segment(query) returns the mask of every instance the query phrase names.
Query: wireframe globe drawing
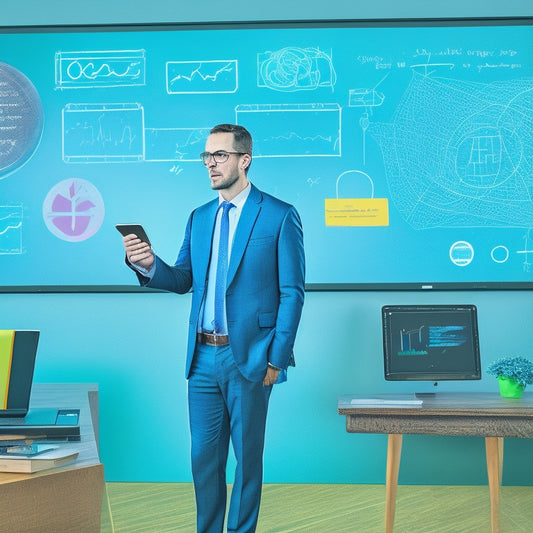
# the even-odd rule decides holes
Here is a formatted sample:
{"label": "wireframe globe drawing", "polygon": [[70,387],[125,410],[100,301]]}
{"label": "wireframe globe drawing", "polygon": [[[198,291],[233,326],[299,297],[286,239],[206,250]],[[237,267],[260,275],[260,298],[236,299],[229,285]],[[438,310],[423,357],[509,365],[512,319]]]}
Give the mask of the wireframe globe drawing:
{"label": "wireframe globe drawing", "polygon": [[44,116],[42,104],[39,94],[30,80],[22,72],[7,64],[0,61],[0,180],[21,167],[31,158],[38,146],[42,136],[44,121]]}
{"label": "wireframe globe drawing", "polygon": [[43,204],[43,219],[50,232],[57,237],[65,241],[74,242],[84,241],[94,235],[100,228],[104,218],[105,210],[103,199],[96,187],[88,181],[77,178],[72,178],[63,181],[54,186],[47,195]]}

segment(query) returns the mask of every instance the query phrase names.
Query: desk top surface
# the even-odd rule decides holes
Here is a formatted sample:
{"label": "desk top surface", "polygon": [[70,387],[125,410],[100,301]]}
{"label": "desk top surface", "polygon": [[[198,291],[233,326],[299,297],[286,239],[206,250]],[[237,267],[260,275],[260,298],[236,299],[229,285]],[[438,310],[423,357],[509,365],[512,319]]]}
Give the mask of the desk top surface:
{"label": "desk top surface", "polygon": [[385,411],[393,414],[399,411],[422,415],[431,414],[463,414],[474,413],[480,415],[533,416],[533,392],[524,392],[520,399],[502,398],[499,393],[461,392],[441,392],[433,394],[423,394],[419,395],[411,394],[349,395],[344,395],[338,398],[338,408],[339,414],[347,415],[377,412],[381,413]]}
{"label": "desk top surface", "polygon": [[79,423],[80,427],[80,442],[67,442],[64,446],[77,451],[79,455],[75,462],[66,466],[43,471],[32,474],[26,474],[0,473],[0,484],[48,475],[69,470],[99,465],[100,462],[92,420],[92,407],[89,400],[89,393],[98,393],[98,384],[67,384],[37,383],[32,386],[30,408],[52,407],[62,409],[80,409]]}

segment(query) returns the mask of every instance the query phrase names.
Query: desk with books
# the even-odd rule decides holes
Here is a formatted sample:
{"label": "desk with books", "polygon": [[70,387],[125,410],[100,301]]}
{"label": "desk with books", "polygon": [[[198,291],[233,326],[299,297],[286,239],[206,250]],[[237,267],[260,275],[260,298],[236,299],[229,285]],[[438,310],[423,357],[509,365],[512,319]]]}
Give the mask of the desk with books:
{"label": "desk with books", "polygon": [[492,533],[498,533],[499,489],[501,482],[503,462],[503,437],[533,438],[533,393],[524,393],[521,399],[509,399],[500,397],[498,393],[438,393],[425,397],[421,402],[412,395],[398,395],[388,394],[365,398],[357,395],[339,397],[338,412],[346,417],[346,430],[351,433],[365,433],[388,434],[385,529],[386,533],[392,533],[394,524],[395,504],[403,434],[423,434],[465,436],[480,436],[485,438],[485,444],[491,508],[491,521]]}
{"label": "desk with books", "polygon": [[11,473],[0,473],[0,488],[2,495],[0,502],[0,522],[2,529],[11,533],[23,533],[39,532],[70,533],[74,531],[82,531],[86,533],[100,533],[101,510],[105,484],[103,464],[100,463],[98,445],[98,387],[94,384],[33,384],[30,408],[55,407],[62,409],[79,409],[80,438],[79,442],[68,442],[68,448],[78,452],[78,457],[73,463],[60,467],[31,474]]}

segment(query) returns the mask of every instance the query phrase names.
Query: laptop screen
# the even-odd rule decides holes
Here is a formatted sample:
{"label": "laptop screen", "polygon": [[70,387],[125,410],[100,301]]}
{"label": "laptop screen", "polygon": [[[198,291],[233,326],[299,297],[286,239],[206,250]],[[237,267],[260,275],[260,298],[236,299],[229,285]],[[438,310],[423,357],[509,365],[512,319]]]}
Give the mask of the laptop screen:
{"label": "laptop screen", "polygon": [[32,384],[39,336],[40,331],[32,330],[0,330],[0,417],[13,416],[24,417],[28,411]]}

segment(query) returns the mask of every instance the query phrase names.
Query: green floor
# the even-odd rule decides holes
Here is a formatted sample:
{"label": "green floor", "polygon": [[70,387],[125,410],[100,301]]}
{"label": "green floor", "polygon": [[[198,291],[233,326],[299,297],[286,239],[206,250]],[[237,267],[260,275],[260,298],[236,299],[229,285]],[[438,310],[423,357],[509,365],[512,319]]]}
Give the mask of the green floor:
{"label": "green floor", "polygon": [[[381,485],[350,485],[266,484],[263,491],[263,498],[257,533],[291,533],[295,532],[322,533],[380,533],[384,531],[385,487]],[[156,483],[107,483],[102,525],[102,533],[144,533],[195,532],[195,512],[192,484]],[[395,533],[491,533],[489,492],[487,486],[399,486],[396,506]],[[499,533],[533,533],[533,487],[501,487]]]}

